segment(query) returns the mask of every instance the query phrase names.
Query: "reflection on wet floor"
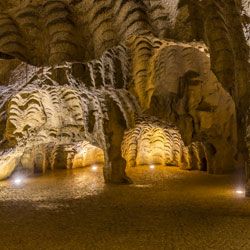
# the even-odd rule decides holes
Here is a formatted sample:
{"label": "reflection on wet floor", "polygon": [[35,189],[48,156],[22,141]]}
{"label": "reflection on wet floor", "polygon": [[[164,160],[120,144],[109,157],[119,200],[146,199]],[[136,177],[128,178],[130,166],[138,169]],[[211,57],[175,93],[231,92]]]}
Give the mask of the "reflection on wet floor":
{"label": "reflection on wet floor", "polygon": [[[233,194],[234,191],[238,193],[236,189],[239,185],[237,183],[233,183],[233,178],[229,176],[212,176],[202,172],[194,171],[190,172],[184,171],[174,167],[156,166],[140,166],[127,170],[127,174],[133,179],[134,183],[128,186],[105,185],[103,177],[102,166],[96,165],[82,169],[68,170],[60,170],[48,173],[42,176],[28,177],[20,173],[13,176],[8,180],[0,182],[0,201],[16,201],[20,200],[39,201],[46,201],[74,199],[80,199],[88,196],[92,196],[107,192],[110,188],[125,189],[134,189],[132,188],[148,189],[152,188],[155,190],[159,189],[174,192],[188,188],[188,185],[194,186],[194,190],[198,193],[204,189],[213,190],[215,194]],[[172,189],[171,188],[172,181],[174,185]],[[204,185],[201,184],[204,180]]]}
{"label": "reflection on wet floor", "polygon": [[71,170],[64,170],[52,172],[46,174],[42,176],[31,177],[27,177],[21,174],[19,176],[18,174],[14,176],[8,180],[0,182],[0,200],[30,200],[34,201],[53,200],[76,199],[91,195],[96,195],[101,192],[102,192],[105,184],[104,184],[102,172],[102,167],[98,167],[98,169],[93,170],[90,168]]}
{"label": "reflection on wet floor", "polygon": [[250,200],[240,194],[236,194],[237,187],[239,187],[238,179],[232,176],[222,176],[210,175],[196,171],[183,171],[177,168],[156,166],[152,169],[148,166],[141,166],[133,169],[128,169],[127,173],[135,183],[131,185],[105,185],[103,180],[102,167],[93,171],[89,168],[66,171],[58,171],[41,176],[25,178],[16,176],[19,180],[12,179],[0,183],[0,219],[1,223],[0,232],[0,249],[67,249],[102,249],[106,250],[171,249],[179,249],[183,250],[200,249],[226,250],[231,249],[250,249],[249,233],[250,229]]}

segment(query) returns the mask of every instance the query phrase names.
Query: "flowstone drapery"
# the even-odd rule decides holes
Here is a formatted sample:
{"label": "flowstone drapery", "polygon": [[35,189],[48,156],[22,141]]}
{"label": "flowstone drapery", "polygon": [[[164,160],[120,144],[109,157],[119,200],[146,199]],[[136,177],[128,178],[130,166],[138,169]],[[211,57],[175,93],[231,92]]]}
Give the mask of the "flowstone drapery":
{"label": "flowstone drapery", "polygon": [[[231,0],[223,1],[132,0],[128,1],[114,0],[101,1],[85,0],[48,0],[26,1],[7,0],[0,3],[0,122],[1,178],[9,176],[18,165],[24,165],[39,172],[58,167],[77,167],[93,162],[79,153],[86,146],[98,154],[98,161],[105,161],[105,179],[117,182],[128,182],[125,172],[125,159],[129,165],[148,163],[175,165],[189,169],[205,169],[210,173],[226,173],[238,166],[242,168],[248,157],[245,139],[246,125],[246,115],[249,105],[248,73],[249,68],[247,39],[249,39],[249,8],[246,1]],[[175,134],[180,143],[178,154],[174,154]],[[127,147],[126,140],[132,147]],[[103,152],[93,147],[98,146]],[[125,129],[127,137],[123,138]],[[146,161],[146,156],[151,155]]]}
{"label": "flowstone drapery", "polygon": [[[4,138],[1,144],[7,149],[1,152],[1,179],[9,177],[16,168],[38,173],[44,172],[48,169],[81,167],[95,163],[104,163],[104,177],[107,182],[128,182],[125,172],[125,165],[124,158],[128,163],[128,167],[135,159],[127,152],[135,148],[142,156],[137,153],[137,165],[150,163],[166,165],[176,165],[187,169],[191,169],[190,163],[191,155],[194,155],[194,150],[189,152],[185,146],[179,133],[177,127],[166,125],[155,118],[141,116],[141,109],[135,98],[125,88],[126,82],[119,87],[115,87],[119,82],[115,81],[116,73],[110,69],[117,69],[117,65],[113,68],[113,60],[106,62],[105,57],[115,51],[119,51],[120,46],[104,55],[100,61],[94,61],[88,64],[70,63],[53,67],[46,67],[38,68],[21,64],[16,69],[21,74],[13,75],[11,79],[22,76],[22,70],[27,70],[27,75],[23,83],[19,82],[20,89],[16,89],[16,84],[11,84],[3,89],[7,98],[2,100],[2,107],[7,104],[7,110],[2,109],[2,115],[7,117]],[[78,76],[83,77],[82,70],[88,67],[87,75],[89,78],[83,82]],[[92,149],[95,156],[88,162],[86,158]],[[146,148],[153,151],[146,156],[141,148]],[[154,145],[144,145],[144,141],[150,139]],[[98,72],[103,75],[97,81],[96,76]],[[126,133],[123,141],[123,137],[125,129],[133,129]],[[139,119],[143,122],[136,125],[134,121]],[[146,127],[146,133],[139,131]],[[157,141],[162,145],[157,149]],[[97,69],[93,70],[97,65],[102,68]],[[158,154],[165,154],[164,159]],[[121,150],[122,139],[124,144]],[[99,147],[94,149],[92,145]],[[200,161],[199,157],[195,160]],[[141,156],[142,160],[138,160]]]}
{"label": "flowstone drapery", "polygon": [[203,144],[199,142],[195,142],[186,147],[177,127],[173,126],[173,124],[167,124],[160,121],[154,117],[141,117],[136,122],[135,127],[125,132],[124,139],[122,143],[122,155],[124,159],[126,159],[128,167],[134,167],[140,165],[150,165],[177,166],[187,170],[195,169],[198,170],[207,170],[207,157],[205,148]]}
{"label": "flowstone drapery", "polygon": [[[9,83],[1,87],[5,95],[1,95],[1,113],[6,123],[2,145],[6,150],[2,152],[1,162],[2,166],[2,179],[7,177],[18,167],[31,170],[33,172],[44,172],[48,169],[82,167],[88,165],[85,156],[80,153],[91,145],[97,146],[103,153],[97,150],[99,156],[96,160],[90,160],[89,165],[98,161],[104,163],[104,174],[106,182],[130,182],[125,173],[125,166],[132,166],[146,164],[174,165],[186,169],[198,169],[213,172],[215,155],[211,155],[211,147],[206,140],[199,140],[195,141],[195,137],[183,140],[181,134],[186,135],[191,132],[185,127],[179,126],[180,130],[172,124],[180,125],[176,122],[188,112],[190,117],[198,120],[200,127],[194,128],[198,136],[202,131],[202,119],[201,112],[208,112],[210,117],[210,125],[206,124],[206,128],[203,132],[208,135],[215,125],[223,127],[225,136],[229,133],[233,133],[234,126],[227,127],[234,116],[234,106],[232,101],[222,89],[216,79],[208,69],[209,59],[205,51],[205,47],[197,44],[186,45],[181,43],[167,42],[143,36],[129,38],[124,45],[120,45],[105,52],[99,60],[94,60],[87,63],[69,63],[47,67],[38,67],[21,63],[14,69],[9,77]],[[197,106],[192,105],[192,96],[185,96],[181,92],[186,88],[185,84],[193,86],[191,94],[195,94],[195,87],[199,89],[196,94]],[[154,101],[162,101],[157,93],[160,87],[166,102],[159,105]],[[226,110],[228,119],[218,120],[218,115]],[[224,106],[218,106],[218,98],[225,98]],[[220,95],[213,96],[213,84],[219,91]],[[193,80],[185,79],[186,75],[196,76]],[[185,109],[181,110],[183,103],[187,103]],[[228,156],[233,157],[228,150]],[[151,52],[144,55],[144,51]],[[150,61],[150,65],[143,62]],[[203,104],[205,110],[200,109]],[[153,111],[158,108],[158,113]],[[204,86],[210,84],[209,88]]]}
{"label": "flowstone drapery", "polygon": [[[32,72],[36,72],[27,83],[26,79],[23,85],[19,91],[15,89],[15,85],[8,85],[5,91],[10,94],[8,101],[8,106],[7,111],[3,110],[3,115],[7,114],[7,120],[4,137],[4,142],[8,147],[13,146],[12,150],[2,153],[1,161],[4,171],[1,178],[8,177],[11,171],[6,171],[9,164],[9,169],[14,169],[13,165],[17,165],[26,161],[26,165],[34,165],[30,168],[43,172],[48,168],[72,168],[74,155],[81,150],[81,142],[85,140],[103,149],[105,158],[105,179],[109,181],[113,180],[118,182],[125,178],[125,172],[118,172],[121,170],[114,170],[117,163],[113,162],[112,157],[116,157],[116,161],[122,160],[119,149],[113,149],[116,139],[122,140],[122,135],[119,130],[120,126],[123,132],[126,127],[132,127],[134,123],[134,116],[140,113],[139,108],[135,99],[129,92],[124,89],[114,88],[113,83],[107,75],[108,83],[102,82],[99,88],[95,85],[90,85],[90,82],[84,84],[72,74],[77,74],[74,70],[79,66],[86,66],[85,64],[67,64],[54,67],[34,68]],[[62,74],[64,74],[64,86],[58,80],[62,78]],[[20,65],[20,72],[27,65]],[[114,164],[112,173],[110,165]],[[113,130],[113,126],[117,126],[117,130]],[[108,116],[113,112],[112,119]],[[26,160],[21,159],[25,155]],[[111,155],[109,150],[113,150]],[[1,105],[5,106],[4,101]],[[60,72],[58,79],[57,75]]]}

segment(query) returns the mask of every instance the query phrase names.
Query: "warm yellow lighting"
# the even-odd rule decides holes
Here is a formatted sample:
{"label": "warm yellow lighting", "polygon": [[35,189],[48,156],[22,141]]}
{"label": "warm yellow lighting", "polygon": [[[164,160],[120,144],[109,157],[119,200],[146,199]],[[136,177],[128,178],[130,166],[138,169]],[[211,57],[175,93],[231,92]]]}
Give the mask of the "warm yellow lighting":
{"label": "warm yellow lighting", "polygon": [[20,177],[16,177],[13,182],[14,182],[14,184],[18,186],[18,185],[22,184],[22,179]]}
{"label": "warm yellow lighting", "polygon": [[148,167],[152,170],[155,169],[155,165],[152,164]]}
{"label": "warm yellow lighting", "polygon": [[87,153],[86,149],[82,149],[78,152],[82,155],[85,155]]}
{"label": "warm yellow lighting", "polygon": [[92,165],[91,168],[92,171],[97,171],[97,167],[98,169],[97,165]]}
{"label": "warm yellow lighting", "polygon": [[241,195],[245,193],[245,191],[241,189],[237,189],[236,191],[236,195],[237,194]]}

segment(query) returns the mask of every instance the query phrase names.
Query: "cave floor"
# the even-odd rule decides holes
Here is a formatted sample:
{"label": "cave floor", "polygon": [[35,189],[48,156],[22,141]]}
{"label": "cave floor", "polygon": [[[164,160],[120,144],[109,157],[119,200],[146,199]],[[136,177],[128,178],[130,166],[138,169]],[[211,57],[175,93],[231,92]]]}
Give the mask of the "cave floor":
{"label": "cave floor", "polygon": [[238,179],[233,176],[216,176],[194,171],[182,171],[175,168],[158,167],[152,171],[147,167],[138,167],[127,172],[134,181],[133,185],[104,185],[101,169],[96,172],[92,172],[88,169],[69,171],[59,171],[39,177],[24,179],[22,183],[12,183],[15,180],[0,182],[0,249],[109,249],[217,249],[250,249],[250,200],[241,195],[236,194],[235,190],[239,187]]}

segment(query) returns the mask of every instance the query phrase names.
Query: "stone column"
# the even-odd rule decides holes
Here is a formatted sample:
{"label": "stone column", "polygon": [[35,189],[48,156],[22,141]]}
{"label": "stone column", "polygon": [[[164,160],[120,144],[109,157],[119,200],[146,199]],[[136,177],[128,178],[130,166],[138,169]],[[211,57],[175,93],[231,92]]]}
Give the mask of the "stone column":
{"label": "stone column", "polygon": [[108,158],[108,162],[106,162],[107,167],[104,167],[104,173],[105,181],[110,183],[121,184],[128,184],[132,182],[125,172],[126,164],[126,160],[122,158],[121,153],[121,145],[126,127],[126,122],[120,109],[112,99],[108,98],[107,105],[108,109],[109,119],[105,125],[105,132],[108,150],[107,149]]}

